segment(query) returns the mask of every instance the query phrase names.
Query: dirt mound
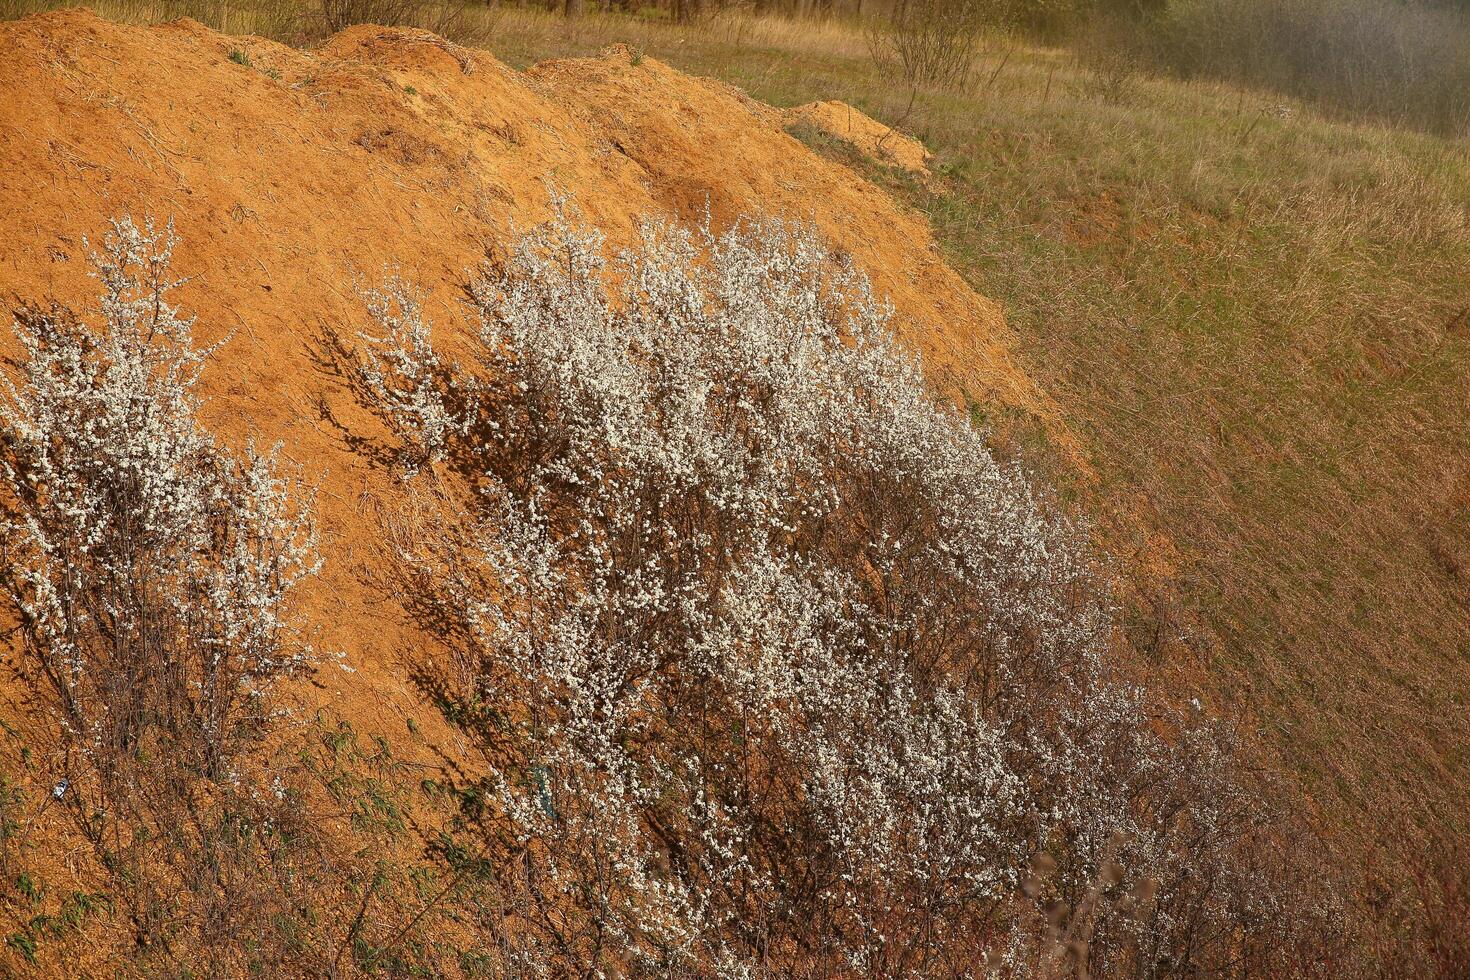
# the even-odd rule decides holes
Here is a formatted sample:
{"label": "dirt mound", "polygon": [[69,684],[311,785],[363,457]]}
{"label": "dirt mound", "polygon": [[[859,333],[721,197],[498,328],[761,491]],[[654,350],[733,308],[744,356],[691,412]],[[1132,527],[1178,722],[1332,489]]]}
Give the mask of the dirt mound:
{"label": "dirt mound", "polygon": [[320,503],[326,568],[311,598],[321,648],[345,653],[350,671],[325,670],[316,696],[368,727],[402,734],[406,718],[427,719],[402,662],[428,647],[373,575],[381,556],[378,509],[393,506],[398,484],[382,467],[356,451],[349,434],[373,428],[323,356],[322,329],[355,330],[364,320],[354,282],[374,282],[390,262],[425,287],[441,331],[457,329],[456,293],[485,248],[548,216],[548,186],[564,190],[613,243],[627,241],[645,215],[712,216],[717,227],[746,212],[810,218],[835,248],[850,254],[899,308],[902,334],[943,389],[1047,415],[1046,401],[1013,363],[997,306],[973,293],[935,254],[926,225],[847,169],[819,158],[782,130],[780,115],[721,84],[689,78],[656,61],[613,49],[602,58],[545,64],[523,74],[424,32],[359,26],[312,53],[253,38],[229,38],[188,20],[150,29],[112,24],[80,10],[0,25],[0,294],[91,305],[84,236],[98,234],[106,217],[127,213],[174,219],[182,239],[175,271],[193,277],[176,298],[199,317],[197,336],[204,344],[234,336],[205,373],[206,422],[234,443],[251,436],[284,442],[290,457],[323,482]]}
{"label": "dirt mound", "polygon": [[859,152],[876,161],[922,176],[929,176],[928,162],[931,155],[922,143],[869,117],[846,103],[834,100],[811,103],[786,110],[782,115],[786,125],[807,124],[851,145]]}

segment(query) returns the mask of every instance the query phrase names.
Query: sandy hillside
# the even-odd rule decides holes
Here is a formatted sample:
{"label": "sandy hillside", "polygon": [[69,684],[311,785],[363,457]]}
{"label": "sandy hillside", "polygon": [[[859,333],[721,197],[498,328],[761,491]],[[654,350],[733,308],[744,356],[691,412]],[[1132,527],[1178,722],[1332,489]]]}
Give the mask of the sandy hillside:
{"label": "sandy hillside", "polygon": [[615,48],[599,59],[544,64],[524,74],[422,32],[363,27],[344,32],[313,53],[254,38],[228,38],[187,20],[154,28],[124,27],[75,10],[0,24],[0,292],[6,297],[91,302],[83,236],[99,234],[106,217],[127,213],[174,219],[182,239],[174,270],[193,279],[176,298],[199,317],[197,336],[206,343],[233,336],[205,375],[206,421],[228,441],[281,440],[309,477],[322,479],[320,511],[327,565],[309,600],[321,647],[344,653],[349,670],[324,669],[315,694],[366,728],[401,733],[406,717],[430,715],[403,669],[405,658],[427,652],[389,592],[374,584],[383,508],[395,507],[396,481],[347,437],[373,428],[321,355],[324,328],[351,334],[364,320],[353,282],[373,282],[392,263],[427,289],[439,329],[455,329],[455,295],[484,249],[546,216],[549,184],[570,193],[585,216],[616,242],[627,241],[641,215],[711,213],[717,226],[743,213],[767,212],[812,219],[836,249],[850,254],[900,310],[900,332],[941,389],[1051,416],[1046,400],[1010,360],[1007,333],[997,306],[972,292],[937,257],[926,225],[845,168],[819,158],[781,129],[781,117],[720,83],[696,79]]}

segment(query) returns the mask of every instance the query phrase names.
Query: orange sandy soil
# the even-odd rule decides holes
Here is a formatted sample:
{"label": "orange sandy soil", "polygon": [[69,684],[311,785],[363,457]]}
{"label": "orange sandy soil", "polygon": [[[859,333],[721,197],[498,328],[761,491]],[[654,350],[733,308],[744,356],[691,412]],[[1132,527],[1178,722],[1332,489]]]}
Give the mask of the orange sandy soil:
{"label": "orange sandy soil", "polygon": [[815,102],[785,110],[782,116],[788,125],[804,124],[813,126],[831,136],[844,142],[871,159],[922,177],[930,176],[928,165],[931,155],[922,142],[907,136],[871,118],[844,102],[829,100]]}
{"label": "orange sandy soil", "polygon": [[[936,255],[927,225],[854,173],[811,152],[781,129],[781,116],[721,83],[687,77],[656,61],[613,49],[600,58],[542,64],[523,74],[422,32],[358,26],[309,53],[257,38],[228,38],[189,20],[148,28],[113,24],[84,11],[69,10],[0,26],[0,298],[59,299],[82,309],[94,305],[83,236],[99,237],[109,216],[172,218],[181,237],[174,272],[193,277],[175,299],[197,317],[200,343],[232,338],[204,373],[205,423],[229,442],[281,440],[309,479],[318,479],[325,568],[305,602],[320,648],[343,653],[350,671],[328,664],[302,693],[309,707],[327,707],[364,731],[402,737],[408,719],[453,757],[453,738],[414,687],[405,664],[434,652],[388,590],[372,584],[383,558],[381,512],[397,508],[398,480],[353,447],[347,434],[378,431],[322,357],[325,328],[353,337],[366,318],[355,286],[376,282],[390,263],[424,287],[440,331],[463,329],[455,297],[485,250],[548,216],[548,186],[564,191],[613,244],[625,243],[647,214],[695,219],[708,209],[717,228],[745,213],[809,218],[837,251],[849,253],[898,307],[898,334],[920,357],[939,390],[1037,415],[1066,441],[1048,400],[1012,363],[1008,333],[997,305],[975,294]],[[250,66],[229,60],[236,47],[248,54]],[[0,354],[16,346],[5,332]]]}

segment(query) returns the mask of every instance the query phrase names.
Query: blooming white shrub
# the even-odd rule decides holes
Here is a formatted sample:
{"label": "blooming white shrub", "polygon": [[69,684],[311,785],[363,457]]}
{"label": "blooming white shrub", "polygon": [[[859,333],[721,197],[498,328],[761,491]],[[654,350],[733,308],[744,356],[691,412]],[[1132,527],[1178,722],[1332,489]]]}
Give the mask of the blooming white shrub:
{"label": "blooming white shrub", "polygon": [[[1100,970],[1130,962],[1143,942],[1168,955],[1220,910],[1235,811],[1250,802],[1230,788],[1227,754],[1203,727],[1178,742],[1162,737],[1141,693],[1110,678],[1103,656],[1114,639],[1106,597],[1076,532],[991,454],[982,435],[928,393],[918,366],[890,337],[888,309],[853,268],[832,258],[806,229],[777,222],[742,223],[720,237],[656,224],[609,270],[599,235],[577,228],[559,206],[557,218],[520,241],[506,261],[488,264],[469,292],[481,326],[471,363],[439,355],[415,295],[398,281],[376,295],[357,384],[400,440],[408,467],[432,462],[438,480],[399,550],[469,678],[456,710],[494,768],[470,814],[514,870],[497,943],[526,962],[569,961],[571,970],[747,974],[843,971],[864,975],[966,975],[980,970],[1043,971],[1062,953]],[[1040,855],[1053,870],[1042,881],[1032,872]],[[1039,925],[1037,902],[1059,911]]]}
{"label": "blooming white shrub", "polygon": [[234,454],[217,444],[197,421],[199,374],[212,349],[194,347],[191,321],[169,303],[173,228],[115,220],[93,261],[101,287],[100,321],[93,326],[63,307],[21,307],[14,325],[23,353],[19,377],[0,381],[0,580],[18,618],[24,669],[38,706],[51,716],[62,738],[44,761],[56,768],[54,797],[93,846],[143,947],[168,948],[168,935],[195,927],[247,933],[240,916],[254,895],[273,886],[245,866],[262,858],[241,841],[278,833],[284,810],[254,797],[264,780],[244,763],[271,731],[273,685],[308,665],[309,653],[292,614],[292,592],[318,565],[309,493],[281,471],[277,449]]}
{"label": "blooming white shrub", "polygon": [[15,324],[26,357],[22,383],[0,385],[0,471],[5,497],[1,528],[6,554],[6,584],[23,617],[28,652],[57,691],[61,718],[84,755],[94,746],[121,747],[138,739],[141,725],[157,723],[156,708],[166,706],[165,723],[204,753],[200,770],[216,775],[243,730],[259,722],[259,698],[275,680],[303,665],[305,650],[284,612],[291,590],[318,567],[310,511],[296,482],[278,474],[277,449],[263,453],[250,446],[238,460],[200,429],[194,388],[209,350],[192,347],[192,323],[167,302],[173,231],[115,221],[100,254],[93,257],[103,289],[100,331],[61,309],[23,308]]}

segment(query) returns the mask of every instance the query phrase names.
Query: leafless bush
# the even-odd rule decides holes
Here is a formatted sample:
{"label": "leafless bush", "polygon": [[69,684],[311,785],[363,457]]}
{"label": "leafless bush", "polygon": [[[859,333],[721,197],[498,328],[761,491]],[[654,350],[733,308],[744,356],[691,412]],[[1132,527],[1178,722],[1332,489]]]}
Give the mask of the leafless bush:
{"label": "leafless bush", "polygon": [[410,22],[420,7],[420,0],[321,0],[321,11],[327,30],[334,33],[356,24],[373,24],[387,27],[404,26]]}
{"label": "leafless bush", "polygon": [[1079,61],[1085,72],[1083,85],[1089,94],[1109,104],[1123,103],[1130,95],[1144,66],[1144,60],[1127,39],[1133,29],[1128,22],[1112,18],[1097,18],[1080,31],[1073,45]]}
{"label": "leafless bush", "polygon": [[[463,825],[442,844],[446,862],[483,888],[471,910],[491,957],[508,969],[553,961],[572,973],[595,969],[726,974],[847,971],[873,976],[958,973],[989,955],[996,971],[1024,973],[1055,963],[1059,939],[1092,971],[1157,975],[1245,957],[1267,968],[1289,944],[1281,901],[1253,861],[1266,813],[1234,778],[1228,734],[1198,717],[1163,721],[1142,693],[1112,677],[1103,654],[1114,638],[1105,597],[1076,536],[954,411],[935,407],[915,363],[890,340],[887,311],[860,274],[832,260],[805,230],[776,223],[740,226],[719,238],[651,225],[608,286],[600,240],[562,217],[529,236],[471,287],[482,330],[472,366],[439,355],[412,289],[395,281],[369,299],[375,322],[355,367],[358,389],[401,440],[419,503],[394,534],[412,606],[454,650],[464,683],[440,680],[436,697],[483,750],[491,775],[455,786]],[[1044,881],[1027,871],[1045,857]]]}
{"label": "leafless bush", "polygon": [[1001,0],[899,0],[887,16],[874,21],[869,27],[869,43],[876,60],[896,62],[909,85],[960,86],[967,80],[986,29],[1001,21],[1005,7]]}
{"label": "leafless bush", "polygon": [[1465,977],[1470,970],[1470,934],[1466,925],[1470,920],[1470,847],[1463,839],[1446,836],[1434,842],[1434,847],[1416,859],[1410,870],[1415,908],[1413,918],[1405,931],[1411,940],[1404,943],[1409,955],[1426,958],[1417,971],[1402,970],[1407,974],[1412,972],[1452,980]]}
{"label": "leafless bush", "polygon": [[426,30],[457,43],[474,43],[490,30],[497,12],[495,8],[476,7],[467,0],[321,0],[321,17],[327,33],[334,33],[356,24],[370,24],[388,27],[414,27]]}

